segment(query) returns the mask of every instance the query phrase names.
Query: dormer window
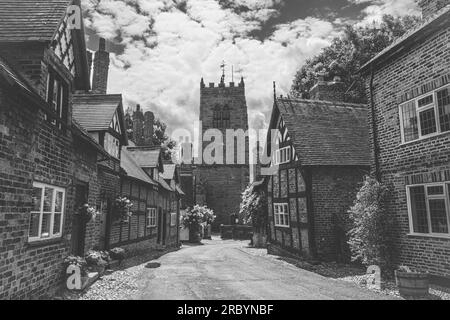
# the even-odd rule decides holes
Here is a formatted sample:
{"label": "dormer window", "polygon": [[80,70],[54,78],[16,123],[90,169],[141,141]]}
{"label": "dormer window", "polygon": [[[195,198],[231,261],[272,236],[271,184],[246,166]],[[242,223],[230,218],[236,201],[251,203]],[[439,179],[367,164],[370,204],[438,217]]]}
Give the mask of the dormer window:
{"label": "dormer window", "polygon": [[51,69],[49,68],[47,83],[46,100],[49,104],[54,114],[46,115],[46,119],[51,123],[56,126],[60,129],[62,128],[62,124],[67,122],[68,96],[68,87],[65,81],[60,77]]}

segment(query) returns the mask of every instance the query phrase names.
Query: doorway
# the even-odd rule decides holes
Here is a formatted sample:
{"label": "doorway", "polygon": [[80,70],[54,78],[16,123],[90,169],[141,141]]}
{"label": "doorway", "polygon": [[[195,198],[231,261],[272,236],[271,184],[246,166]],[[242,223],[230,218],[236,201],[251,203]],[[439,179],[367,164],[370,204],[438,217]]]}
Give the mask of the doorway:
{"label": "doorway", "polygon": [[166,237],[166,213],[160,208],[158,208],[158,241],[157,239],[158,244],[165,245]]}

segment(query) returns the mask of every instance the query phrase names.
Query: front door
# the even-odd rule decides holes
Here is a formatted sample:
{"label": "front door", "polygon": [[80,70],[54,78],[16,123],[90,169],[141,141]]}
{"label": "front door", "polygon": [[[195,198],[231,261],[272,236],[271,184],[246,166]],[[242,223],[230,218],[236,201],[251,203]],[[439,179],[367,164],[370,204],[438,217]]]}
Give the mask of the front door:
{"label": "front door", "polygon": [[165,245],[166,231],[166,215],[161,208],[158,208],[158,243],[164,245]]}
{"label": "front door", "polygon": [[[72,242],[72,253],[78,256],[84,256],[85,239],[86,227],[86,220],[79,215],[75,214],[73,215]],[[77,182],[75,186],[75,203],[74,210],[78,210],[80,207],[88,202],[88,183]]]}

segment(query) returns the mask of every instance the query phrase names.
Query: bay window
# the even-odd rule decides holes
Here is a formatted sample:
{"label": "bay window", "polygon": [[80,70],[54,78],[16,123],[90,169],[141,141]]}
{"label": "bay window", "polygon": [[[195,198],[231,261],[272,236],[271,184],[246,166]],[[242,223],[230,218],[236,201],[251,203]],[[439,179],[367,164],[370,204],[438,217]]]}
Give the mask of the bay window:
{"label": "bay window", "polygon": [[450,182],[443,183],[409,186],[407,187],[408,197],[408,204],[410,223],[410,231],[414,234],[420,234],[443,235],[450,236]]}
{"label": "bay window", "polygon": [[404,143],[417,140],[438,134],[450,131],[450,87],[445,87],[447,88],[439,89],[431,93],[403,104],[399,106],[402,141]]}
{"label": "bay window", "polygon": [[29,236],[29,242],[54,238],[61,237],[62,233],[64,211],[65,189],[41,183],[36,182],[33,183],[32,204],[32,209],[30,213]]}

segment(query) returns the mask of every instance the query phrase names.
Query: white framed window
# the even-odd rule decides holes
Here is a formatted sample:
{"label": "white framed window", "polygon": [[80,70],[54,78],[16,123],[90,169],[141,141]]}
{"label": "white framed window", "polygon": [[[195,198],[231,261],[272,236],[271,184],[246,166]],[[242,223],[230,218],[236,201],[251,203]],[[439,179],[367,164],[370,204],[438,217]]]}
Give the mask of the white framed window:
{"label": "white framed window", "polygon": [[275,226],[284,227],[288,227],[290,226],[289,217],[289,207],[287,203],[275,203],[274,206],[274,214]]}
{"label": "white framed window", "polygon": [[291,161],[292,155],[291,147],[288,146],[277,150],[275,151],[274,160],[274,164],[277,165],[288,163]]}
{"label": "white framed window", "polygon": [[171,212],[170,215],[170,226],[176,226],[177,222],[177,213],[175,212]]}
{"label": "white framed window", "polygon": [[450,87],[444,87],[405,103],[399,106],[399,112],[401,128],[402,143],[405,143],[418,140],[450,131]]}
{"label": "white framed window", "polygon": [[157,221],[156,208],[148,208],[147,211],[147,227],[154,227],[157,225]]}
{"label": "white framed window", "polygon": [[65,201],[65,189],[58,187],[45,184],[43,183],[35,182],[33,183],[32,204],[32,209],[30,213],[29,236],[29,242],[61,237],[62,233]]}
{"label": "white framed window", "polygon": [[450,237],[450,182],[440,183],[407,186],[408,207],[410,231],[411,234],[420,234]]}

